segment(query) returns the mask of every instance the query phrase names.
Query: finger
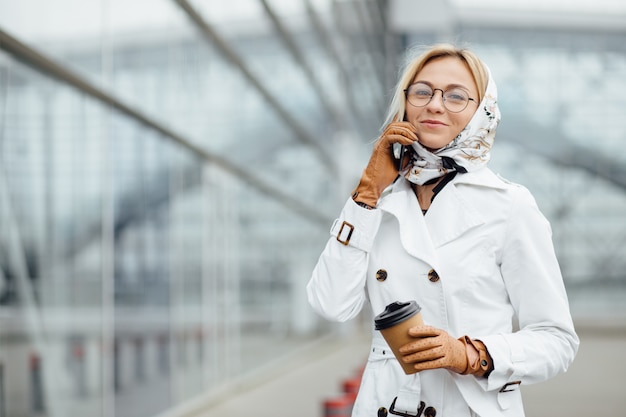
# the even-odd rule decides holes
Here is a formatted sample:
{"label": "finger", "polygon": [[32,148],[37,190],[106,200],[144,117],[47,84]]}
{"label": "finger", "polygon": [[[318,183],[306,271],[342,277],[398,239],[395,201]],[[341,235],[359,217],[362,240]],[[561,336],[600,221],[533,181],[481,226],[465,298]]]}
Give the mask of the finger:
{"label": "finger", "polygon": [[404,345],[399,348],[399,352],[404,355],[428,350],[440,347],[442,344],[440,339],[435,337],[424,337],[408,343]]}
{"label": "finger", "polygon": [[408,127],[404,126],[390,126],[383,132],[383,136],[385,136],[393,134],[399,134],[417,141],[417,137],[416,132]]}
{"label": "finger", "polygon": [[403,135],[396,133],[391,133],[393,134],[385,135],[381,138],[383,139],[381,140],[385,142],[386,146],[390,146],[390,144],[397,143],[399,143],[406,146],[410,145],[416,141],[417,139],[414,140]]}
{"label": "finger", "polygon": [[424,337],[433,337],[438,336],[444,332],[440,329],[430,326],[425,326],[416,326],[409,328],[408,332],[410,336],[415,337],[423,338]]}
{"label": "finger", "polygon": [[418,372],[426,370],[430,370],[435,369],[444,368],[446,367],[445,358],[439,358],[441,359],[437,359],[430,361],[426,361],[415,363],[414,362],[414,367]]}
{"label": "finger", "polygon": [[445,352],[439,347],[435,347],[437,348],[430,349],[423,351],[402,356],[402,361],[406,363],[418,363],[428,361],[433,361],[445,357]]}
{"label": "finger", "polygon": [[393,144],[398,143],[404,146],[408,146],[415,142],[411,139],[404,136],[397,134],[392,135],[383,135],[374,146],[374,152],[385,152],[389,150],[393,156]]}
{"label": "finger", "polygon": [[403,121],[399,122],[394,122],[390,123],[387,127],[396,127],[394,126],[403,127],[415,132],[416,130],[415,126],[411,123],[407,121]]}
{"label": "finger", "polygon": [[433,345],[429,343],[426,343],[426,341],[421,340],[417,342],[411,342],[407,344],[402,346],[398,349],[399,353],[403,355],[407,355],[425,351],[435,348],[438,345]]}
{"label": "finger", "polygon": [[414,141],[418,139],[415,130],[413,126],[409,124],[410,125],[404,125],[400,126],[396,125],[390,125],[385,129],[383,133],[383,137],[391,135],[400,135],[405,137]]}

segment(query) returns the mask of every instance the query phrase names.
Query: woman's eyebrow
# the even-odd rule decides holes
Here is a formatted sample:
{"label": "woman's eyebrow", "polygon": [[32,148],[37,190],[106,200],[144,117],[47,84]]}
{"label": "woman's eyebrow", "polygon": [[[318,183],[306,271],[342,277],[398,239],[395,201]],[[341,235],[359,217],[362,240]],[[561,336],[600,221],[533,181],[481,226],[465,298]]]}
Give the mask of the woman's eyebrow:
{"label": "woman's eyebrow", "polygon": [[[444,91],[453,88],[461,88],[469,92],[470,90],[469,88],[462,84],[454,83],[450,83],[452,84],[449,84],[443,88]],[[410,85],[413,85],[417,83],[428,84],[431,88],[435,88],[434,87],[433,83],[430,82],[425,80],[417,80]]]}

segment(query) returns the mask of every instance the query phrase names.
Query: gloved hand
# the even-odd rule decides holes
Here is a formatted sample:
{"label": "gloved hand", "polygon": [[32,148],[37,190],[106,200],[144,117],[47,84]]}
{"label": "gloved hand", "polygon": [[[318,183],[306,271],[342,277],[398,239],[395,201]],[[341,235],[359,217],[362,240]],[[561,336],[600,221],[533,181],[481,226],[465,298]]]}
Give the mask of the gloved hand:
{"label": "gloved hand", "polygon": [[409,329],[409,336],[419,338],[403,346],[399,350],[405,363],[414,363],[414,367],[419,371],[431,369],[444,368],[448,369],[460,374],[465,374],[468,367],[467,343],[464,338],[456,339],[443,330],[429,326],[419,326]]}
{"label": "gloved hand", "polygon": [[[411,144],[418,139],[415,133],[415,128],[410,122],[392,122],[385,129],[376,143],[368,164],[363,173],[358,186],[353,193],[353,197],[354,201],[364,203],[371,207],[375,207],[383,190],[395,180],[398,174],[398,166],[392,154],[392,148],[394,143],[399,143],[406,146]],[[409,157],[407,154],[402,166]]]}

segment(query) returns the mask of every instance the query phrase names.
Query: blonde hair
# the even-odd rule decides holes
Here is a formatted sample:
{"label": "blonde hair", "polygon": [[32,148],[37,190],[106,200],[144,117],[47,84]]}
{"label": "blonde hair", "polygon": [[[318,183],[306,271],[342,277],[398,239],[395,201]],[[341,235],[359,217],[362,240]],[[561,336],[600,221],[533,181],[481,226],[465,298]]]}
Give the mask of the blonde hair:
{"label": "blonde hair", "polygon": [[457,47],[451,44],[438,44],[431,47],[427,50],[416,57],[409,59],[403,70],[395,89],[393,97],[389,107],[385,121],[384,126],[395,121],[402,121],[406,111],[406,104],[404,90],[411,84],[415,77],[422,69],[426,64],[435,59],[445,57],[455,57],[466,63],[476,83],[478,89],[480,102],[484,96],[488,81],[488,74],[484,65],[475,53],[467,49]]}

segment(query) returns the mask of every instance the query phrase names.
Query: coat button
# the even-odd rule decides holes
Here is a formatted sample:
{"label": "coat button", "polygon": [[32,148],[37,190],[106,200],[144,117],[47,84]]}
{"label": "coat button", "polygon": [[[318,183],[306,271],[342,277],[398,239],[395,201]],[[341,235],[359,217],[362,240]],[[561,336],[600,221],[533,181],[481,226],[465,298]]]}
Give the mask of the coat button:
{"label": "coat button", "polygon": [[439,281],[440,278],[437,272],[433,269],[431,269],[428,273],[428,277],[429,281],[434,282],[432,283]]}
{"label": "coat button", "polygon": [[380,417],[387,417],[388,415],[388,410],[384,407],[380,407],[378,410],[377,416]]}
{"label": "coat button", "polygon": [[377,281],[382,282],[386,280],[387,278],[387,271],[383,269],[379,269],[376,273],[376,279]]}
{"label": "coat button", "polygon": [[435,417],[436,415],[436,410],[434,407],[428,406],[424,411],[424,416],[427,417]]}

